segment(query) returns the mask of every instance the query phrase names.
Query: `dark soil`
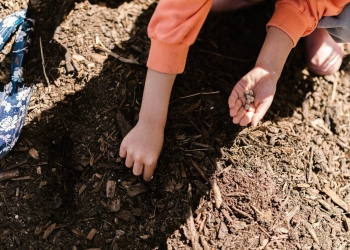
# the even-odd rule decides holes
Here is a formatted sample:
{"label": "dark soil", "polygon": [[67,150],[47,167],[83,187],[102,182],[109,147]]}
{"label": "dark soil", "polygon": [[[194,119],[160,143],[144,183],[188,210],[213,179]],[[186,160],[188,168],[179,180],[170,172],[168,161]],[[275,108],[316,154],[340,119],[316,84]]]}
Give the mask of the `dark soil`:
{"label": "dark soil", "polygon": [[[190,51],[185,72],[177,77],[171,100],[163,150],[153,179],[149,184],[131,174],[118,155],[121,140],[138,119],[150,42],[147,36],[147,25],[156,5],[155,0],[111,1],[106,2],[59,0],[0,0],[0,18],[28,6],[29,16],[36,20],[36,33],[26,68],[26,83],[36,85],[25,126],[13,151],[1,160],[0,173],[19,170],[20,176],[0,182],[0,249],[267,249],[350,249],[350,184],[350,104],[350,59],[346,56],[341,69],[337,74],[324,77],[313,76],[304,65],[302,40],[292,52],[284,69],[273,104],[261,125],[254,129],[233,125],[228,114],[227,99],[236,81],[252,68],[265,36],[265,26],[273,11],[273,1],[234,13],[211,13]],[[1,71],[8,74],[11,47],[11,43],[0,53]],[[39,39],[41,39],[46,71],[50,83],[44,77]]]}

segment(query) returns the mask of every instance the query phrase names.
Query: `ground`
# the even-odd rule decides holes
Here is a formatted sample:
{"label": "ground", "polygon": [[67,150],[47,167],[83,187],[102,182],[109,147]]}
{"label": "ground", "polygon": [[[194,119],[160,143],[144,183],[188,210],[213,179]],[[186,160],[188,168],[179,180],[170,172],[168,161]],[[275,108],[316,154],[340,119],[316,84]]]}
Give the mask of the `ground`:
{"label": "ground", "polygon": [[[273,12],[274,2],[269,1],[236,13],[210,13],[195,43],[190,50],[185,72],[177,77],[170,103],[164,145],[153,180],[148,184],[128,170],[117,153],[122,139],[138,119],[150,42],[147,36],[147,24],[156,6],[155,0],[103,1],[30,0],[0,0],[0,19],[22,8],[29,7],[29,16],[36,20],[36,31],[26,67],[26,82],[35,86],[25,126],[13,151],[1,160],[0,174],[19,173],[16,177],[0,181],[0,249],[269,249],[350,249],[350,184],[350,104],[350,56],[345,56],[341,69],[338,73],[324,77],[315,76],[305,67],[303,40],[291,53],[284,68],[273,104],[258,128],[242,127],[232,124],[228,112],[227,99],[234,84],[253,66],[265,35],[265,25]],[[11,43],[0,54],[2,72],[8,75]]]}

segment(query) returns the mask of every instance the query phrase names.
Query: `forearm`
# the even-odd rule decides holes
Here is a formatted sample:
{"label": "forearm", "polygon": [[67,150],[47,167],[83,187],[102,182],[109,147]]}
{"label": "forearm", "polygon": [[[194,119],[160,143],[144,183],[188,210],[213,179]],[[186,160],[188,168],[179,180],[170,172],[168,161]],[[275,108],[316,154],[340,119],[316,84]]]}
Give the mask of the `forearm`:
{"label": "forearm", "polygon": [[256,64],[257,67],[260,67],[266,70],[277,80],[280,76],[287,58],[290,52],[293,47],[293,43],[289,35],[280,29],[275,27],[269,27],[264,43],[258,57]]}
{"label": "forearm", "polygon": [[167,74],[148,69],[145,84],[142,102],[141,108],[139,116],[139,121],[144,122],[158,126],[165,127],[166,120],[167,116],[168,108],[171,92],[175,80],[176,74]]}

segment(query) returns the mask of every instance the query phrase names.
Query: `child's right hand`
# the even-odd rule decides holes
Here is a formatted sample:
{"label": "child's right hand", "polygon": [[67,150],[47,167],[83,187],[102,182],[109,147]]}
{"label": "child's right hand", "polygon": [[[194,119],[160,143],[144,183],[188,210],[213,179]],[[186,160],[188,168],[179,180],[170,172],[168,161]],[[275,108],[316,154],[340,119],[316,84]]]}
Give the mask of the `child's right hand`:
{"label": "child's right hand", "polygon": [[125,158],[125,165],[129,168],[133,168],[133,174],[137,176],[143,174],[144,181],[151,181],[156,165],[159,156],[163,145],[164,137],[164,128],[160,126],[143,121],[139,121],[136,126],[126,135],[121,144],[119,153],[120,157]]}
{"label": "child's right hand", "polygon": [[[238,124],[245,126],[251,123],[253,127],[257,126],[258,122],[263,118],[271,104],[276,90],[276,86],[278,78],[266,70],[260,67],[256,66],[240,80],[237,83],[234,87],[230,96],[228,102],[233,123]],[[246,100],[245,90],[253,90],[254,94],[254,101],[250,103],[250,107],[247,111],[245,108]]]}

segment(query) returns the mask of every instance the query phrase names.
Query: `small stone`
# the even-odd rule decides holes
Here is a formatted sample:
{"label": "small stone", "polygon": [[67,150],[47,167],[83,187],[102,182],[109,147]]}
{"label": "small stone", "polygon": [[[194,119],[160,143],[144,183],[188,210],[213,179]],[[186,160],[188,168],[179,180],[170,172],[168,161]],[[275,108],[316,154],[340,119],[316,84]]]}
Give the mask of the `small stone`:
{"label": "small stone", "polygon": [[92,60],[96,62],[97,63],[104,63],[104,61],[108,58],[105,56],[100,54],[94,53],[93,52],[90,56]]}
{"label": "small stone", "polygon": [[253,103],[255,99],[252,95],[250,98],[251,103],[252,101]]}
{"label": "small stone", "polygon": [[245,106],[245,110],[249,110],[250,106],[251,105],[247,104]]}
{"label": "small stone", "polygon": [[253,90],[249,90],[249,95],[253,96],[254,95]]}
{"label": "small stone", "polygon": [[250,104],[251,102],[250,98],[249,100],[248,98],[246,101],[246,104]]}
{"label": "small stone", "polygon": [[249,95],[250,90],[249,92],[249,90],[245,90],[245,95]]}
{"label": "small stone", "polygon": [[31,156],[36,160],[40,159],[39,158],[39,154],[37,150],[33,148],[32,147],[29,151],[30,156]]}
{"label": "small stone", "polygon": [[225,223],[223,222],[222,221],[218,232],[218,238],[221,239],[225,238],[228,233],[228,229]]}
{"label": "small stone", "polygon": [[73,53],[72,58],[79,62],[85,61],[86,60],[85,57],[82,56],[78,54],[74,54]]}

